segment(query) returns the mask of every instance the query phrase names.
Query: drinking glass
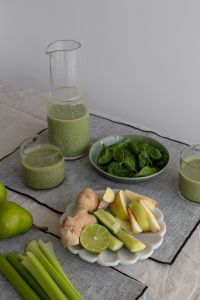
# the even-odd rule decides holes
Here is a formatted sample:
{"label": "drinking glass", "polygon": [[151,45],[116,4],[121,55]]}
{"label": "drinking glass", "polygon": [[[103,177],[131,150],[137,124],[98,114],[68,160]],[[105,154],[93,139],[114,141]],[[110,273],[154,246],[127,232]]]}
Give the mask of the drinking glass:
{"label": "drinking glass", "polygon": [[180,158],[179,178],[178,185],[178,190],[181,196],[182,196],[187,199],[192,201],[199,202],[200,204],[200,145],[192,145],[184,148],[181,153]]}
{"label": "drinking glass", "polygon": [[[65,174],[65,168],[64,157],[62,149],[62,145],[58,138],[54,136],[50,135],[46,136],[36,135],[26,140],[21,144],[20,149],[20,154],[22,171],[23,179],[26,185],[32,188],[37,189],[49,189],[54,187],[60,184],[64,180]],[[54,141],[52,145],[52,140]]]}

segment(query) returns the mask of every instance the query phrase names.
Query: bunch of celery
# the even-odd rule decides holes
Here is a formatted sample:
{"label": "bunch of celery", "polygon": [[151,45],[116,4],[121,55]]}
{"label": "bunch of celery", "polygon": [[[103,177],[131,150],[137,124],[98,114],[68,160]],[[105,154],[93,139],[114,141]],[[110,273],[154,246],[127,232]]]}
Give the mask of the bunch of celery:
{"label": "bunch of celery", "polygon": [[29,243],[26,250],[26,256],[16,255],[13,253],[8,253],[7,258],[0,254],[0,271],[10,282],[16,289],[24,300],[54,299],[59,300],[83,300],[83,298],[73,285],[68,277],[65,273],[56,256],[53,245],[50,241],[46,243],[41,240],[34,240]]}

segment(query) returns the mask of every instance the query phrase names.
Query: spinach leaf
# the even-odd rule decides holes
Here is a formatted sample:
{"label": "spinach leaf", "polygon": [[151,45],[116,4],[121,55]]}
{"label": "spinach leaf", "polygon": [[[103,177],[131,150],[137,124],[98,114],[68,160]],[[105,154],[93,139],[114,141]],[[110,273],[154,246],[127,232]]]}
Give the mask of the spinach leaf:
{"label": "spinach leaf", "polygon": [[135,173],[137,172],[136,169],[136,159],[134,155],[129,151],[125,149],[124,153],[125,155],[123,163],[129,170],[135,172]]}
{"label": "spinach leaf", "polygon": [[149,157],[147,152],[144,150],[143,150],[139,153],[138,158],[138,163],[140,171],[142,169],[147,165],[148,165],[149,161]]}
{"label": "spinach leaf", "polygon": [[147,152],[149,156],[152,160],[160,160],[162,158],[162,154],[160,150],[155,146],[151,144],[147,143],[146,144],[145,142],[144,147]]}
{"label": "spinach leaf", "polygon": [[123,145],[119,144],[121,145],[115,145],[117,146],[113,147],[113,153],[112,155],[114,160],[118,162],[119,163],[123,163],[124,159],[124,152]]}
{"label": "spinach leaf", "polygon": [[109,163],[107,171],[108,173],[116,176],[125,177],[132,177],[133,175],[133,173],[124,166],[124,165],[117,162],[113,162]]}
{"label": "spinach leaf", "polygon": [[140,151],[141,144],[140,142],[133,139],[131,139],[128,144],[128,148],[130,152],[131,150],[131,154],[132,152],[135,156],[139,156],[138,155]]}
{"label": "spinach leaf", "polygon": [[154,167],[153,167],[146,166],[142,168],[139,172],[135,174],[135,177],[143,177],[148,176],[154,174],[158,172],[158,169]]}
{"label": "spinach leaf", "polygon": [[108,163],[112,160],[112,150],[110,148],[106,147],[104,148],[103,148],[100,154],[100,156],[98,160],[98,164],[100,165],[104,165]]}
{"label": "spinach leaf", "polygon": [[166,163],[168,159],[168,154],[167,153],[162,151],[161,154],[162,155],[161,158],[162,159],[160,159],[154,163],[155,165],[156,166],[160,168],[161,169]]}

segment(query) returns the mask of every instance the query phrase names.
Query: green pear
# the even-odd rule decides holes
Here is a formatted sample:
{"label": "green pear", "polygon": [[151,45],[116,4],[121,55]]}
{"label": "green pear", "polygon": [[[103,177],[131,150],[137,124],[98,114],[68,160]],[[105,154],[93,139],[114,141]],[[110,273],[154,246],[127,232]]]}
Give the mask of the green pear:
{"label": "green pear", "polygon": [[2,205],[7,199],[7,190],[4,184],[0,181],[0,205]]}
{"label": "green pear", "polygon": [[32,216],[28,211],[19,205],[11,201],[5,201],[0,207],[0,239],[4,239],[12,237],[30,230],[33,221]]}

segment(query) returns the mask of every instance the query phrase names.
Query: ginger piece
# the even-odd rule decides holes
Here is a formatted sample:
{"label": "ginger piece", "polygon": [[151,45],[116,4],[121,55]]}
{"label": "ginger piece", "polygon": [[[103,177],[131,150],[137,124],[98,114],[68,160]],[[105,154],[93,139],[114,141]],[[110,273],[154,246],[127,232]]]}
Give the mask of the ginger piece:
{"label": "ginger piece", "polygon": [[63,222],[60,232],[61,236],[61,243],[62,243],[64,247],[74,246],[79,244],[79,240],[80,234],[84,227],[88,225],[97,223],[97,219],[94,215],[90,215],[89,212],[92,212],[96,210],[98,206],[99,202],[98,196],[97,195],[92,189],[88,188],[86,188],[79,194],[76,202],[76,206],[72,215],[73,216],[68,216]]}

